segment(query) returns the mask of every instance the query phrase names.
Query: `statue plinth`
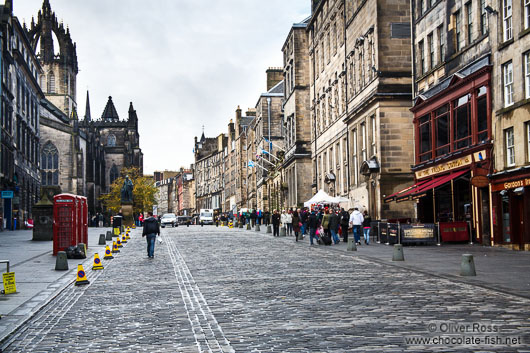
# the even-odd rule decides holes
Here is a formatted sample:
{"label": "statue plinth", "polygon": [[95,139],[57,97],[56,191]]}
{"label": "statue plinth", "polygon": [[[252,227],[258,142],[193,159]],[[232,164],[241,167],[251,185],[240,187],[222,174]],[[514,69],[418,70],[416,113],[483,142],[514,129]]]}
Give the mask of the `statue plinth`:
{"label": "statue plinth", "polygon": [[133,209],[133,204],[131,203],[122,203],[121,207],[122,211],[123,219],[122,225],[125,227],[130,227],[134,224]]}

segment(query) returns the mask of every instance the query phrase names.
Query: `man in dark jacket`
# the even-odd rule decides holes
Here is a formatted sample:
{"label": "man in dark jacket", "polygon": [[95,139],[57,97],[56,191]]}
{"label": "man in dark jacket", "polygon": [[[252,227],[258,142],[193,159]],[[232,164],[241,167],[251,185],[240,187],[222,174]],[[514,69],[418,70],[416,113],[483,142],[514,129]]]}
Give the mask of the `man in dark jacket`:
{"label": "man in dark jacket", "polygon": [[342,232],[343,240],[346,244],[348,240],[348,235],[349,221],[350,215],[348,211],[344,210],[344,208],[341,208],[341,214],[340,212],[341,219],[341,223],[340,221]]}
{"label": "man in dark jacket", "polygon": [[267,208],[266,211],[264,213],[264,222],[266,226],[268,226],[270,222],[270,213]]}
{"label": "man in dark jacket", "polygon": [[142,235],[147,237],[147,253],[149,258],[154,258],[154,251],[156,236],[160,234],[160,229],[158,221],[153,216],[153,212],[148,212],[148,218],[144,222],[143,230]]}
{"label": "man in dark jacket", "polygon": [[308,224],[310,235],[310,245],[312,246],[314,245],[313,240],[313,239],[317,239],[316,235],[316,231],[319,225],[319,221],[315,211],[312,211],[308,218]]}
{"label": "man in dark jacket", "polygon": [[277,236],[279,237],[280,216],[280,215],[277,210],[274,210],[273,213],[272,218],[273,232],[273,236]]}
{"label": "man in dark jacket", "polygon": [[251,214],[250,215],[251,222],[251,226],[254,227],[256,223],[257,215],[256,210],[252,210]]}

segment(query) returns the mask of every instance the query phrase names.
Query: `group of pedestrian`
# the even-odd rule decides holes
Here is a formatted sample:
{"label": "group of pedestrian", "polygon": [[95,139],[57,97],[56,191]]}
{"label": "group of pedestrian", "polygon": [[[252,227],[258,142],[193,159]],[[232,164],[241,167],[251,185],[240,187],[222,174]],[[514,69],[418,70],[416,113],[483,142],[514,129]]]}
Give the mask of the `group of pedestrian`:
{"label": "group of pedestrian", "polygon": [[[326,245],[339,244],[341,235],[344,242],[348,242],[348,237],[349,229],[351,226],[355,243],[361,246],[361,234],[363,234],[365,244],[369,246],[369,238],[371,226],[371,218],[365,210],[363,215],[356,207],[351,214],[343,208],[340,209],[336,208],[325,207],[323,208],[315,208],[308,213],[307,218],[307,228],[309,228],[310,240],[310,246],[315,245],[316,242],[320,242]],[[302,214],[302,230],[306,229],[306,223],[303,221],[304,217]]]}

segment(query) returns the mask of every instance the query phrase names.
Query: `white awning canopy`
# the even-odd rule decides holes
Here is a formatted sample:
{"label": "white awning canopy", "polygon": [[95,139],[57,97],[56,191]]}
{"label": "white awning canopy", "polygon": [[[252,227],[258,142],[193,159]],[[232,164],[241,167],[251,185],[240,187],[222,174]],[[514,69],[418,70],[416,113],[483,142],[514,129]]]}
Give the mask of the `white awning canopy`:
{"label": "white awning canopy", "polygon": [[341,197],[334,197],[329,195],[324,191],[321,189],[309,200],[303,203],[305,207],[310,207],[311,205],[318,204],[338,204],[343,202],[347,202],[350,200],[349,199]]}

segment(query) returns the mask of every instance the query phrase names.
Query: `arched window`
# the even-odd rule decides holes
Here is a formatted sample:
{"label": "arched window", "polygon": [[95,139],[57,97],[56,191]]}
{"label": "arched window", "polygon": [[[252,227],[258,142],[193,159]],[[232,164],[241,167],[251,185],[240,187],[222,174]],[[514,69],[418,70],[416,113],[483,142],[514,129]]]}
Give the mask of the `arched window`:
{"label": "arched window", "polygon": [[53,72],[51,70],[48,75],[47,89],[48,93],[56,93],[55,90],[55,77]]}
{"label": "arched window", "polygon": [[109,180],[111,185],[119,176],[119,172],[117,166],[114,164],[110,170]]}
{"label": "arched window", "polygon": [[112,147],[116,146],[116,136],[112,134],[110,134],[109,136],[108,134],[107,141],[107,146]]}
{"label": "arched window", "polygon": [[47,142],[42,148],[41,157],[41,171],[42,185],[59,185],[59,157],[57,148],[51,142]]}

